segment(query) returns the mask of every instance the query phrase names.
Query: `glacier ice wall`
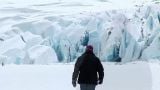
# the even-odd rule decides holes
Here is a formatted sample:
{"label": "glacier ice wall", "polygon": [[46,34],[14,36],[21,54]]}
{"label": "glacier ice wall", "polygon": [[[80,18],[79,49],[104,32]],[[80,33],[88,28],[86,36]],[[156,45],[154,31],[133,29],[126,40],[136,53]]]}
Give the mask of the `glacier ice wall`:
{"label": "glacier ice wall", "polygon": [[145,5],[139,6],[138,5],[133,8],[128,9],[96,11],[97,12],[83,12],[75,14],[68,15],[58,15],[50,13],[49,14],[45,14],[42,12],[37,11],[33,12],[20,12],[16,11],[16,13],[22,13],[17,15],[5,16],[1,16],[0,19],[0,30],[1,28],[0,35],[0,62],[22,64],[48,64],[56,62],[70,62],[75,61],[77,57],[81,55],[85,50],[85,46],[89,44],[93,45],[95,54],[103,61],[117,61],[118,58],[122,58],[122,62],[128,62],[133,61],[139,59],[148,60],[154,58],[160,59],[160,13],[160,9],[158,4],[153,4],[149,5]]}

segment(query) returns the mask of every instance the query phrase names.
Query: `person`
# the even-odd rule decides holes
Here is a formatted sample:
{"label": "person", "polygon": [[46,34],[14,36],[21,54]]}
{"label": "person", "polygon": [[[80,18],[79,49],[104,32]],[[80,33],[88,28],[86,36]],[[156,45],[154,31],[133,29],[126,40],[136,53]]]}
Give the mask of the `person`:
{"label": "person", "polygon": [[104,69],[98,57],[97,58],[93,52],[93,47],[92,45],[88,45],[87,47],[86,45],[86,49],[84,53],[79,57],[78,58],[75,64],[74,71],[72,77],[72,83],[73,87],[76,87],[77,78],[78,78],[78,82],[80,85],[80,89],[83,90],[95,90],[96,85],[98,84],[102,84],[103,82],[104,73]]}

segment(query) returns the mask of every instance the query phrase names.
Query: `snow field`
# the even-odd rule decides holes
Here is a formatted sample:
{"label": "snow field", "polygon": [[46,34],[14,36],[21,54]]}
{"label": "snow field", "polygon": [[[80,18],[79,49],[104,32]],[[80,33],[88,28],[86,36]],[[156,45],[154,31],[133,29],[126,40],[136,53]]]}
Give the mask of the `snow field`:
{"label": "snow field", "polygon": [[[3,67],[0,67],[0,84],[1,90],[76,90],[74,89],[79,90],[79,85],[75,88],[72,87],[71,80],[73,69],[73,64],[56,64],[52,65],[7,65]],[[98,85],[95,90],[159,90],[159,86],[160,78],[159,80],[160,70],[160,66],[159,64],[143,62],[136,62],[134,63],[129,63],[122,65],[116,65],[113,63],[103,63],[105,71],[104,83],[102,85]]]}

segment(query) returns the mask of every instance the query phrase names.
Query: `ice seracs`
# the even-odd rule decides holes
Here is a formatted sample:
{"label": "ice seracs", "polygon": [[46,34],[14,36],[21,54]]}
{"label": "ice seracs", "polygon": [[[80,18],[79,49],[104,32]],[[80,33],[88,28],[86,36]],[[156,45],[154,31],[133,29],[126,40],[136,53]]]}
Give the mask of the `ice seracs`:
{"label": "ice seracs", "polygon": [[50,64],[58,62],[57,56],[53,49],[51,47],[40,45],[36,45],[32,47],[27,51],[30,59],[30,63],[33,64]]}
{"label": "ice seracs", "polygon": [[[158,4],[152,3],[142,3],[134,5],[128,8],[121,7],[121,5],[114,7],[107,6],[115,3],[115,1],[107,1],[102,3],[101,1],[95,0],[95,3],[90,1],[82,2],[76,1],[72,2],[62,0],[62,2],[47,4],[36,4],[32,5],[29,2],[29,6],[25,5],[25,9],[22,5],[16,7],[16,12],[4,11],[5,10],[9,10],[1,7],[0,12],[4,12],[2,16],[0,16],[2,26],[0,29],[3,29],[0,33],[0,54],[7,56],[7,58],[15,56],[12,63],[23,63],[27,64],[31,63],[40,64],[44,63],[46,64],[50,63],[51,58],[55,60],[51,61],[66,62],[70,62],[75,61],[78,56],[83,53],[86,45],[91,44],[94,46],[94,51],[99,58],[103,61],[116,61],[117,58],[121,58],[123,62],[128,62],[141,59],[159,58],[158,51],[159,53],[159,38],[158,40],[159,34],[160,12]],[[48,60],[43,61],[36,53],[45,54],[44,57],[50,57]],[[29,11],[37,8],[38,12],[22,12],[18,10],[25,11],[27,7]],[[12,13],[8,16],[10,17],[4,15],[8,13]],[[17,56],[16,54],[10,55],[15,52],[17,52]],[[16,18],[13,17],[22,17],[24,18]],[[19,53],[23,52],[22,55]],[[119,3],[123,5],[120,1]],[[14,19],[11,19],[12,16]],[[50,54],[45,53],[47,52]],[[154,53],[147,53],[152,52]]]}

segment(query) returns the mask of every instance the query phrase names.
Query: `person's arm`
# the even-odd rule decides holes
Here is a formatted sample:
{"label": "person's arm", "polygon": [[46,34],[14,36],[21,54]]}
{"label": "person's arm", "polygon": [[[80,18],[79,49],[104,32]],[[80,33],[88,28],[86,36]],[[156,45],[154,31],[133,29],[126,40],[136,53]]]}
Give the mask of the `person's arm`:
{"label": "person's arm", "polygon": [[72,77],[72,83],[75,88],[76,84],[77,78],[79,74],[80,63],[81,65],[80,61],[81,62],[80,58],[79,57],[76,62],[74,67],[74,71]]}
{"label": "person's arm", "polygon": [[104,74],[104,70],[103,65],[102,65],[100,60],[98,58],[98,69],[99,79],[98,77],[99,81],[99,84],[102,84],[103,82]]}

